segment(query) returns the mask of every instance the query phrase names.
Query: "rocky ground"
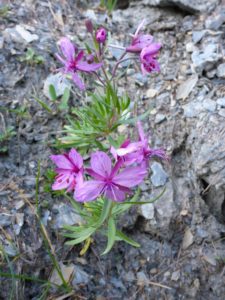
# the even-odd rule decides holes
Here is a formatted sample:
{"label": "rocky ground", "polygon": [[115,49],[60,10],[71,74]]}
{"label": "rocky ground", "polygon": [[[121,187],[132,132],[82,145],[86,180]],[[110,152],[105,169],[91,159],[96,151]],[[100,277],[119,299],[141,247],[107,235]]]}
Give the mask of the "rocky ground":
{"label": "rocky ground", "polygon": [[[8,9],[1,9],[0,58],[1,65],[0,82],[0,135],[9,134],[1,143],[0,164],[0,255],[0,271],[9,272],[9,264],[15,274],[26,274],[40,278],[55,280],[50,273],[52,268],[36,218],[27,202],[35,203],[35,188],[38,161],[41,161],[41,179],[40,196],[42,218],[60,263],[67,267],[66,272],[74,275],[72,283],[76,293],[64,298],[57,298],[61,293],[51,288],[48,299],[209,299],[224,299],[225,291],[225,113],[225,64],[224,60],[225,42],[225,3],[217,0],[207,1],[164,0],[118,1],[122,8],[114,11],[111,18],[97,9],[96,1],[16,1],[7,2]],[[107,256],[100,256],[105,241],[98,237],[84,256],[79,256],[80,246],[70,248],[63,246],[64,240],[60,233],[63,224],[77,223],[77,216],[65,199],[53,197],[43,191],[45,170],[50,166],[49,155],[56,151],[51,146],[65,122],[65,112],[57,112],[54,104],[49,102],[43,87],[47,77],[58,65],[53,55],[57,51],[56,42],[62,35],[75,36],[75,41],[82,43],[86,37],[84,21],[87,17],[99,24],[107,24],[113,36],[114,42],[125,44],[130,38],[124,34],[134,32],[137,24],[146,17],[146,32],[151,32],[163,45],[160,56],[161,74],[145,78],[140,74],[136,65],[131,64],[127,71],[128,75],[121,80],[119,89],[123,92],[124,86],[141,113],[151,108],[149,115],[144,123],[145,129],[151,136],[152,147],[164,146],[171,157],[169,164],[152,163],[150,176],[142,186],[142,199],[149,200],[166,186],[166,192],[156,203],[143,205],[139,210],[132,209],[123,219],[123,229],[142,245],[137,249],[119,242]],[[12,294],[12,280],[0,277],[0,299],[42,299],[43,287],[42,283],[17,280]],[[23,59],[29,46],[45,63]],[[70,105],[80,105],[83,96],[76,90],[70,101]],[[35,96],[48,103],[53,112],[48,114],[35,100]],[[111,54],[111,59],[119,55],[115,49]]]}

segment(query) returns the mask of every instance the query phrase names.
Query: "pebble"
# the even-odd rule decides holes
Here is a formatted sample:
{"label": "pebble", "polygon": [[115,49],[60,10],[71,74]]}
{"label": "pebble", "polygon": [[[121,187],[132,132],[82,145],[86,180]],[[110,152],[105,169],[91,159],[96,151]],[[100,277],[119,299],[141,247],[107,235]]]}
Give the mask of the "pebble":
{"label": "pebble", "polygon": [[12,216],[8,214],[0,213],[0,226],[4,227],[3,228],[8,226],[11,225],[12,221]]}
{"label": "pebble", "polygon": [[218,114],[221,116],[225,118],[225,108],[223,108],[219,110]]}
{"label": "pebble", "polygon": [[58,205],[54,205],[54,209],[58,211],[58,213],[54,218],[54,223],[53,227],[54,229],[63,228],[64,225],[69,225],[80,224],[78,223],[82,222],[82,218],[77,214],[76,214],[70,206],[65,204],[62,204]]}
{"label": "pebble", "polygon": [[216,103],[222,107],[225,107],[225,98],[218,98],[216,102],[218,102]]}
{"label": "pebble", "polygon": [[144,285],[149,283],[149,281],[147,277],[144,272],[140,271],[142,272],[138,272],[137,275],[137,284],[140,285]]}
{"label": "pebble", "polygon": [[151,166],[151,171],[152,169],[153,175],[151,177],[151,181],[154,186],[157,187],[165,185],[166,181],[167,183],[168,176],[166,172],[164,170],[161,164],[157,162],[153,162]]}
{"label": "pebble", "polygon": [[178,281],[180,277],[180,270],[176,270],[178,271],[173,272],[171,278],[172,281]]}
{"label": "pebble", "polygon": [[217,69],[216,73],[217,77],[221,78],[225,78],[225,63],[222,63],[224,64],[220,64],[217,68]]}
{"label": "pebble", "polygon": [[216,16],[214,13],[213,18],[211,15],[210,17],[206,19],[205,23],[205,27],[209,29],[217,31],[225,21],[225,12],[224,10],[218,13],[217,14]]}
{"label": "pebble", "polygon": [[149,204],[145,204],[141,205],[141,212],[145,219],[150,220],[154,218],[154,204],[152,203],[147,203]]}
{"label": "pebble", "polygon": [[193,31],[192,34],[192,39],[194,43],[195,44],[196,44],[201,41],[201,40],[204,36],[206,33],[206,31],[204,30],[200,30],[202,31]]}
{"label": "pebble", "polygon": [[157,115],[156,113],[155,122],[157,124],[159,124],[166,120],[166,116],[163,114],[158,113]]}
{"label": "pebble", "polygon": [[187,104],[183,106],[184,112],[184,116],[190,118],[192,118],[198,116],[201,111],[202,113],[203,108],[202,104],[198,102],[193,102],[195,101],[188,103]]}
{"label": "pebble", "polygon": [[58,97],[62,96],[66,88],[70,89],[71,85],[70,82],[59,73],[55,74],[52,74],[47,77],[44,83],[44,87],[43,91],[45,96],[50,99],[51,99],[51,97],[49,91],[49,86],[52,85],[54,86],[57,97]]}
{"label": "pebble", "polygon": [[203,106],[206,110],[210,112],[214,112],[216,109],[216,102],[210,99],[207,99],[203,101]]}
{"label": "pebble", "polygon": [[154,89],[148,89],[146,93],[147,97],[149,98],[153,98],[157,95],[158,91]]}
{"label": "pebble", "polygon": [[74,278],[72,282],[73,286],[76,286],[80,284],[87,284],[89,282],[90,276],[84,271],[79,267],[77,266],[75,266],[75,269]]}

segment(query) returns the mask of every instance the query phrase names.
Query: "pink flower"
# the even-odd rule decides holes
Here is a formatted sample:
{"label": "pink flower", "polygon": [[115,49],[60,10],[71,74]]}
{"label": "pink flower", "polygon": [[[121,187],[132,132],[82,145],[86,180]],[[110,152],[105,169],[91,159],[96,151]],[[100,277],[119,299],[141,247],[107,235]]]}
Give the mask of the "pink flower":
{"label": "pink flower", "polygon": [[102,195],[103,196],[114,201],[122,201],[126,198],[126,194],[131,192],[130,188],[134,187],[142,182],[147,173],[146,168],[144,167],[134,167],[124,168],[119,174],[118,172],[122,165],[121,161],[117,162],[113,168],[112,165],[111,160],[106,153],[99,151],[92,154],[91,157],[91,168],[87,170],[88,174],[94,178],[94,180],[84,182],[77,187],[74,195],[76,200],[82,202],[91,201]]}
{"label": "pink flower", "polygon": [[130,165],[134,163],[140,164],[140,163],[145,166],[147,166],[149,160],[153,157],[158,157],[162,159],[168,160],[168,158],[164,150],[159,148],[160,149],[154,149],[150,148],[148,144],[148,140],[144,133],[142,126],[140,122],[138,122],[139,141],[131,143],[128,139],[119,147],[121,148],[116,149],[113,147],[111,147],[111,152],[116,160],[121,161],[122,161],[124,165]]}
{"label": "pink flower", "polygon": [[105,28],[101,27],[103,28],[99,28],[96,33],[96,41],[99,43],[104,43],[107,37],[107,30],[106,32]]}
{"label": "pink flower", "polygon": [[142,144],[142,145],[139,152],[141,161],[144,162],[145,165],[149,162],[147,161],[153,157],[158,157],[162,159],[167,160],[169,159],[164,149],[158,148],[160,149],[154,149],[150,148],[148,144],[148,140],[144,133],[142,126],[140,121],[138,121],[137,126],[138,124],[139,140]]}
{"label": "pink flower", "polygon": [[142,49],[150,45],[153,41],[153,37],[154,36],[150,35],[139,34],[140,29],[143,27],[145,20],[143,20],[139,25],[133,37],[131,45],[126,48],[127,53],[128,52],[135,53],[139,53],[143,50]]}
{"label": "pink flower", "polygon": [[50,156],[51,160],[57,165],[56,171],[58,174],[55,179],[55,181],[51,188],[54,190],[58,190],[67,189],[67,191],[69,191],[73,190],[77,183],[77,179],[78,173],[82,178],[83,170],[83,160],[81,156],[75,149],[71,149],[69,153],[70,154],[56,155],[52,155]]}
{"label": "pink flower", "polygon": [[141,66],[142,72],[145,76],[146,73],[157,72],[161,71],[160,70],[160,67],[158,61],[156,60],[156,56],[158,53],[161,47],[161,44],[159,43],[153,43],[147,47],[143,48],[140,54]]}
{"label": "pink flower", "polygon": [[86,61],[82,60],[84,56],[84,52],[80,51],[76,57],[76,53],[77,49],[68,38],[65,37],[60,40],[60,46],[62,53],[64,57],[62,58],[60,55],[56,54],[56,56],[60,62],[64,65],[64,67],[60,69],[64,74],[68,74],[72,75],[72,78],[74,82],[81,90],[85,90],[85,86],[83,82],[77,74],[78,71],[85,72],[90,73],[88,72],[93,72],[101,68],[102,64],[103,63],[89,63]]}

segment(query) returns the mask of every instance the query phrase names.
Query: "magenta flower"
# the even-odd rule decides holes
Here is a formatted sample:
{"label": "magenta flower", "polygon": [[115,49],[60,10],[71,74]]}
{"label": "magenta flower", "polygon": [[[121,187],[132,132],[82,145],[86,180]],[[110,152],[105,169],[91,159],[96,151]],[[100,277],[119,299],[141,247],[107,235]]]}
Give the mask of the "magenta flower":
{"label": "magenta flower", "polygon": [[102,63],[89,63],[86,61],[82,60],[84,56],[84,51],[80,51],[76,56],[77,49],[68,38],[65,37],[60,40],[60,47],[64,57],[63,59],[60,55],[56,54],[56,56],[60,62],[65,66],[59,70],[63,71],[62,72],[62,73],[72,75],[72,78],[74,82],[81,90],[85,90],[85,86],[83,82],[80,78],[77,73],[78,71],[90,73],[95,71],[102,67]]}
{"label": "magenta flower", "polygon": [[131,192],[130,188],[134,187],[142,182],[147,173],[146,168],[143,166],[125,168],[119,173],[118,173],[122,165],[122,161],[118,161],[113,168],[110,157],[104,152],[99,151],[92,154],[91,157],[91,168],[87,170],[88,174],[94,178],[94,180],[87,181],[77,187],[74,195],[76,200],[82,202],[90,201],[95,200],[98,196],[103,196],[114,201],[122,201],[126,198],[126,194]]}
{"label": "magenta flower", "polygon": [[56,171],[58,174],[55,179],[55,181],[51,188],[54,190],[58,190],[67,189],[67,191],[70,191],[74,189],[77,183],[77,177],[78,175],[82,177],[83,171],[83,160],[81,156],[75,149],[71,149],[69,153],[68,154],[58,155],[52,155],[50,156],[51,160],[57,165]]}
{"label": "magenta flower", "polygon": [[158,62],[156,59],[156,57],[161,47],[161,44],[159,43],[153,43],[147,47],[143,48],[140,54],[141,66],[142,72],[145,76],[146,73],[156,72],[158,72],[160,71],[160,67]]}
{"label": "magenta flower", "polygon": [[153,157],[158,157],[165,160],[168,160],[168,157],[163,149],[154,149],[150,148],[148,144],[148,140],[144,133],[142,126],[140,122],[138,122],[139,141],[131,143],[128,139],[117,149],[111,147],[111,152],[116,160],[118,161],[122,161],[124,165],[129,165],[135,163],[139,164],[141,163],[142,165],[147,167],[148,161]]}
{"label": "magenta flower", "polygon": [[148,144],[148,140],[144,133],[142,126],[140,121],[136,124],[138,125],[139,139],[142,144],[142,145],[139,152],[141,161],[144,162],[145,165],[149,162],[147,161],[153,157],[158,157],[164,160],[169,160],[168,156],[166,154],[165,150],[160,148],[158,149],[154,149],[150,148]]}
{"label": "magenta flower", "polygon": [[141,52],[143,48],[148,47],[153,41],[153,37],[152,35],[148,35],[140,34],[139,32],[142,27],[143,27],[145,20],[143,20],[139,25],[133,37],[131,45],[126,48],[127,53],[128,52],[135,53],[139,53]]}
{"label": "magenta flower", "polygon": [[107,30],[106,32],[105,28],[101,27],[103,28],[99,28],[96,33],[96,41],[99,43],[104,43],[107,37]]}

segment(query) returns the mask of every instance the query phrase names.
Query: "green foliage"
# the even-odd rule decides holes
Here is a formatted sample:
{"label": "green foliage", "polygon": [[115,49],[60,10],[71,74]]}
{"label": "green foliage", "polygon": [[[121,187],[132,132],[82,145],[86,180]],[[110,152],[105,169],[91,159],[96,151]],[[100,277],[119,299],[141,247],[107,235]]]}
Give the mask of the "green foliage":
{"label": "green foliage", "polygon": [[25,55],[22,57],[20,59],[21,62],[25,62],[31,65],[40,64],[44,63],[44,61],[45,61],[43,56],[39,55],[36,54],[34,50],[34,49],[29,47],[26,51]]}
{"label": "green foliage", "polygon": [[9,12],[9,6],[5,5],[1,7],[0,8],[0,17],[2,18],[7,16]]}
{"label": "green foliage", "polygon": [[100,0],[100,7],[106,9],[109,15],[110,15],[115,8],[116,4],[117,4],[117,0]]}
{"label": "green foliage", "polygon": [[4,153],[8,151],[8,147],[5,144],[9,139],[15,135],[16,135],[16,132],[15,132],[13,127],[11,126],[7,127],[4,131],[5,132],[0,133],[0,153]]}
{"label": "green foliage", "polygon": [[125,96],[123,97],[119,97],[114,89],[108,84],[104,95],[97,94],[90,94],[92,100],[90,104],[85,106],[81,108],[76,108],[72,109],[72,113],[78,118],[74,119],[70,118],[69,119],[70,124],[65,126],[64,132],[68,135],[60,139],[60,147],[63,148],[75,147],[78,149],[86,150],[92,147],[98,147],[101,149],[105,148],[101,142],[103,138],[106,138],[109,134],[115,131],[119,125],[125,123],[128,118],[130,113],[129,109],[130,101],[129,97]]}

